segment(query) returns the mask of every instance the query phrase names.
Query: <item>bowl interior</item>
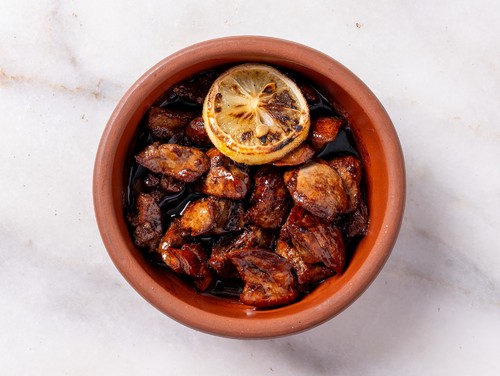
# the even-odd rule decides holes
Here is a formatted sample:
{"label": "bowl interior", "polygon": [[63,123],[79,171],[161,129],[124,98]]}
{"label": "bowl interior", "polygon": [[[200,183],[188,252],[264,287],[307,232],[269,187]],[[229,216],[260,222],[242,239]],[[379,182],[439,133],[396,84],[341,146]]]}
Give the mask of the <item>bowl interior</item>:
{"label": "bowl interior", "polygon": [[[176,320],[202,331],[230,337],[271,337],[305,330],[330,318],[341,311],[359,296],[375,277],[389,255],[400,226],[404,199],[404,171],[402,155],[397,137],[391,122],[385,111],[373,94],[363,83],[344,67],[324,54],[301,45],[271,38],[238,37],[205,42],[185,49],[163,60],[140,78],[121,100],[109,121],[99,147],[94,175],[94,196],[96,215],[103,240],[116,266],[133,287],[154,306]],[[344,274],[328,279],[300,301],[287,306],[274,309],[258,310],[235,301],[198,293],[176,276],[149,264],[132,242],[123,216],[126,181],[125,166],[138,124],[148,108],[173,84],[201,71],[221,65],[241,62],[262,62],[295,70],[310,80],[332,101],[340,105],[346,111],[363,162],[368,195],[367,199],[370,215],[369,232],[360,242]]]}

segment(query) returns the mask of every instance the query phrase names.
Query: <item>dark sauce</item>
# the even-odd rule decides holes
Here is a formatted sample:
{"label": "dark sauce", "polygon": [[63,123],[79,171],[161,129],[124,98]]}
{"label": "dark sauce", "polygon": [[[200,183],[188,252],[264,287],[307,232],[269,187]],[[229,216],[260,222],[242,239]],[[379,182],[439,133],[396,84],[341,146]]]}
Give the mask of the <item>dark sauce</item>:
{"label": "dark sauce", "polygon": [[331,159],[343,155],[354,155],[359,159],[359,154],[354,145],[354,140],[351,131],[347,127],[342,127],[339,131],[335,140],[327,144],[316,156],[317,158],[324,159]]}
{"label": "dark sauce", "polygon": [[213,284],[211,288],[208,289],[205,293],[225,298],[229,298],[231,299],[238,300],[243,290],[244,285],[241,279],[225,279],[217,278]]}
{"label": "dark sauce", "polygon": [[[315,156],[322,159],[328,159],[340,156],[351,155],[360,158],[348,121],[336,105],[333,105],[309,82],[294,72],[289,72],[279,67],[279,70],[284,71],[297,82],[302,81],[311,87],[320,99],[310,106],[310,115],[312,119],[322,116],[333,116],[344,120],[344,124],[341,128],[335,140],[329,143]],[[149,171],[136,163],[133,157],[146,147],[156,141],[147,128],[144,119],[138,127],[136,136],[130,150],[130,156],[126,164],[126,174],[128,178],[126,184],[125,215],[133,212],[135,205],[135,198],[139,193],[148,191],[143,182]],[[164,195],[159,203],[162,213],[162,221],[165,232],[173,219],[181,215],[189,203],[206,196],[196,191],[193,184],[187,184],[181,192]],[[212,286],[204,293],[226,298],[237,300],[243,289],[244,283],[239,279],[225,279],[215,276]],[[202,106],[198,103],[180,98],[169,89],[165,94],[156,101],[153,105],[165,108],[192,111],[201,114]],[[143,250],[143,254],[147,260],[167,272],[169,268],[165,265],[158,254]],[[209,251],[220,236],[203,236],[196,238],[197,242],[203,245]],[[353,252],[359,242],[359,238],[349,239],[346,245],[346,261],[349,262]],[[208,71],[208,76],[216,77],[226,69],[220,69]],[[259,166],[250,166],[250,174],[252,175]],[[245,208],[248,208],[249,193],[243,203]],[[183,145],[184,140],[174,139],[167,142],[177,142]],[[277,239],[280,229],[276,229],[274,238]],[[183,276],[177,276],[182,279],[189,280]],[[303,291],[302,295],[306,294],[310,291]],[[206,149],[198,147],[201,151]],[[134,229],[130,228],[131,234]]]}

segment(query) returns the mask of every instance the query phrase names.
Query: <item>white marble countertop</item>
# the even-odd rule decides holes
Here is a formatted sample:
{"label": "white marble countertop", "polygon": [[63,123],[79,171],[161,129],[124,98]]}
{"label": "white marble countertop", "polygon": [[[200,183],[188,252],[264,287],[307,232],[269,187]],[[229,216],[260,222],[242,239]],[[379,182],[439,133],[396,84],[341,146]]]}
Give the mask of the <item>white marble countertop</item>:
{"label": "white marble countertop", "polygon": [[[500,101],[500,3],[496,1],[315,1],[205,1],[203,8],[198,1],[109,1],[3,0],[0,21],[0,367],[2,375],[233,375],[500,375],[500,366],[500,132],[499,120]],[[91,188],[94,157],[102,131],[117,101],[141,74],[160,59],[192,43],[216,37],[243,34],[268,35],[292,40],[314,47],[339,60],[363,79],[385,105],[397,128],[406,158],[408,190],[403,227],[392,255],[380,275],[362,297],[340,315],[321,326],[301,334],[278,339],[252,341],[230,340],[196,332],[169,319],[144,301],[123,279],[104,250],[94,219]]]}

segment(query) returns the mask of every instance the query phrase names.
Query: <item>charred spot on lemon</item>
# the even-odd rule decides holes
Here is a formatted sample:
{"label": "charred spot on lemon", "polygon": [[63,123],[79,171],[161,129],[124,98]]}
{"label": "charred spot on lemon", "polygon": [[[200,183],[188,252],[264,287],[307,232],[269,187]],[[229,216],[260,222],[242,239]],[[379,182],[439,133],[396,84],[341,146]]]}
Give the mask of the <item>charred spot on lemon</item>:
{"label": "charred spot on lemon", "polygon": [[266,164],[280,159],[297,147],[307,138],[310,124],[309,107],[301,91],[293,81],[273,67],[261,64],[241,64],[230,69],[218,77],[212,85],[205,100],[203,108],[203,117],[206,130],[212,142],[221,152],[237,162],[251,165]]}

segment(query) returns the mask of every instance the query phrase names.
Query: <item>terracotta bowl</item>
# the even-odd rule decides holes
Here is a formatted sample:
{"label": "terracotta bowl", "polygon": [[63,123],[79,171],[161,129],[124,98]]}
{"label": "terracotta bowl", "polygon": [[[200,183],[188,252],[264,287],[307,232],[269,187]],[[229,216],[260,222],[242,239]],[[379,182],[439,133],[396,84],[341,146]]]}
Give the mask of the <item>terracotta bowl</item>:
{"label": "terracotta bowl", "polygon": [[[201,331],[222,336],[242,338],[258,338],[280,336],[304,331],[330,319],[350,305],[374,280],[390,254],[400,227],[404,206],[405,186],[404,163],[399,141],[392,123],[385,110],[370,89],[351,72],[329,56],[308,47],[291,42],[273,38],[246,36],[211,40],[188,47],[166,58],[150,69],[128,90],[115,109],[105,129],[98,149],[94,170],[93,193],[96,217],[103,241],[115,265],[136,291],[155,307],[178,322]],[[349,119],[364,165],[368,192],[367,199],[370,215],[369,232],[360,242],[343,276],[327,280],[298,302],[277,309],[255,310],[238,302],[198,293],[173,274],[166,273],[149,264],[133,243],[124,218],[124,200],[126,187],[125,164],[129,149],[139,123],[149,106],[173,84],[201,71],[223,64],[242,62],[264,62],[292,69],[309,79],[328,97],[342,106],[349,114]]]}

